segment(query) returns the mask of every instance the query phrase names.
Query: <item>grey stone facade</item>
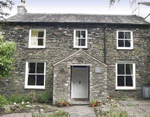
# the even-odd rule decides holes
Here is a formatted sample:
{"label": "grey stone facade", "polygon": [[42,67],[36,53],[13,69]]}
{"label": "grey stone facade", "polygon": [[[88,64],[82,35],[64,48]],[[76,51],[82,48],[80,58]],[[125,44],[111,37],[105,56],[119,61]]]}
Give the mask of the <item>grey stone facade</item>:
{"label": "grey stone facade", "polygon": [[[98,60],[94,58],[85,52],[83,51],[85,50],[79,50],[74,54],[66,59],[63,60],[55,64],[54,65],[53,90],[53,100],[54,102],[58,100],[59,99],[65,98],[67,99],[71,99],[71,90],[70,86],[71,82],[71,66],[80,65],[88,66],[90,67],[90,71],[89,80],[90,81],[89,88],[89,99],[104,99],[107,95],[107,65],[106,65]],[[95,71],[95,67],[100,67],[101,71],[102,72],[96,73]],[[61,72],[62,71],[64,72]],[[65,85],[66,84],[68,85]]]}
{"label": "grey stone facade", "polygon": [[[92,24],[88,23],[84,24],[80,23],[7,23],[3,28],[3,35],[5,40],[13,41],[17,44],[17,48],[14,57],[15,57],[14,70],[10,74],[10,78],[1,80],[0,87],[0,94],[4,94],[9,95],[15,92],[18,93],[27,94],[31,91],[41,92],[46,91],[49,95],[55,101],[60,98],[70,98],[70,64],[91,64],[90,69],[90,99],[100,99],[104,98],[107,94],[115,97],[119,96],[136,97],[141,97],[142,93],[141,94],[142,79],[146,79],[149,75],[148,71],[148,61],[147,59],[150,39],[150,29],[148,25],[129,25],[113,24],[115,25],[108,24],[106,31],[106,47],[107,51],[106,56],[106,66],[104,60],[104,24]],[[115,71],[116,73],[115,67],[116,61],[132,61],[136,63],[136,90],[115,90],[115,78],[116,80]],[[29,61],[42,61],[46,62],[46,85],[45,89],[41,90],[37,89],[24,89],[25,81],[25,63]],[[133,31],[133,35],[134,45],[132,50],[120,50],[116,49],[116,30],[129,30]],[[28,48],[29,34],[29,29],[35,29],[46,29],[46,48]],[[73,48],[73,33],[74,29],[88,29],[88,48],[80,50]],[[95,71],[95,67],[102,67],[102,72],[97,74]],[[80,52],[67,59],[64,59],[73,54],[78,51]],[[61,69],[65,70],[61,73]],[[64,86],[67,82],[68,86]],[[65,60],[59,63],[57,63],[62,60]]]}

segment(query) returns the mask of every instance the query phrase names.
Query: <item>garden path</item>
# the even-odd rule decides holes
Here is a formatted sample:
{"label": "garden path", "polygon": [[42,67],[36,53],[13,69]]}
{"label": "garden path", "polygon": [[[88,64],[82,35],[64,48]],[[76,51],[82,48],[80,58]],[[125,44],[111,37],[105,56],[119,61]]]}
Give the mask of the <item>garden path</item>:
{"label": "garden path", "polygon": [[67,107],[63,108],[60,109],[66,112],[69,112],[71,116],[69,117],[96,117],[94,110],[94,108],[90,107],[88,106],[90,105],[83,105],[85,106],[81,105],[83,106],[73,106],[66,108]]}

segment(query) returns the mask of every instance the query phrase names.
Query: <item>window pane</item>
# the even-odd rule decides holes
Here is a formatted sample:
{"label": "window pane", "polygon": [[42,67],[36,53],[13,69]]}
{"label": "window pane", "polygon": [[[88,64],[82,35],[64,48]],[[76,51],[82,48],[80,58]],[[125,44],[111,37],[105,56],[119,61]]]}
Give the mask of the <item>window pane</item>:
{"label": "window pane", "polygon": [[130,43],[132,42],[129,40],[125,40],[125,47],[130,47],[132,45]]}
{"label": "window pane", "polygon": [[124,39],[124,32],[119,32],[118,38],[120,39]]}
{"label": "window pane", "polygon": [[80,38],[80,31],[76,31],[76,37],[79,38]]}
{"label": "window pane", "polygon": [[79,39],[79,45],[81,46],[85,46],[85,39]]}
{"label": "window pane", "polygon": [[130,32],[125,32],[125,39],[131,39],[131,37]]}
{"label": "window pane", "polygon": [[118,76],[118,86],[124,86],[124,76]]}
{"label": "window pane", "polygon": [[35,75],[29,75],[28,78],[28,85],[35,85]]}
{"label": "window pane", "polygon": [[32,37],[30,40],[32,46],[37,46],[37,38],[36,37]]}
{"label": "window pane", "polygon": [[36,30],[32,30],[31,33],[31,37],[37,37],[37,31]]}
{"label": "window pane", "polygon": [[44,37],[44,31],[39,31],[38,33],[38,37]]}
{"label": "window pane", "polygon": [[42,39],[38,39],[38,44],[39,46],[43,46],[44,44],[43,45],[44,41],[43,43],[44,40]]}
{"label": "window pane", "polygon": [[133,86],[133,83],[132,76],[126,76],[126,86]]}
{"label": "window pane", "polygon": [[81,31],[81,38],[85,38],[85,31]]}
{"label": "window pane", "polygon": [[36,63],[29,63],[29,73],[35,73],[35,67]]}
{"label": "window pane", "polygon": [[124,47],[124,40],[118,40],[118,47]]}
{"label": "window pane", "polygon": [[37,63],[37,73],[44,73],[44,63]]}
{"label": "window pane", "polygon": [[133,65],[131,64],[126,64],[126,74],[133,74]]}
{"label": "window pane", "polygon": [[44,83],[44,75],[37,75],[37,84],[35,85],[42,85],[43,87]]}
{"label": "window pane", "polygon": [[124,68],[124,64],[118,64],[118,74],[125,74],[124,71],[125,71]]}

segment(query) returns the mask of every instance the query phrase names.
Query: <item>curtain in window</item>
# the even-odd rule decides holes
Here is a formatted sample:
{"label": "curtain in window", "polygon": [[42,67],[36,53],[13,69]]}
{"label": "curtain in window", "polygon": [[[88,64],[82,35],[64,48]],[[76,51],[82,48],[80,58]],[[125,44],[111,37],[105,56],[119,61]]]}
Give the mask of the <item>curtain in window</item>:
{"label": "curtain in window", "polygon": [[32,46],[36,46],[37,44],[37,31],[36,30],[32,30],[31,35],[31,44]]}
{"label": "curtain in window", "polygon": [[125,32],[125,39],[131,39],[130,34],[130,32]]}

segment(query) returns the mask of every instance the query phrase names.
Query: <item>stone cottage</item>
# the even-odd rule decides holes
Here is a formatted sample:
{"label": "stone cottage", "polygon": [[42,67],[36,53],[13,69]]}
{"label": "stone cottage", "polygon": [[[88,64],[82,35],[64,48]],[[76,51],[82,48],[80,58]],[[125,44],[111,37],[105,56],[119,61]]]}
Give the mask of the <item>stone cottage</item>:
{"label": "stone cottage", "polygon": [[7,19],[7,23],[3,27],[3,33],[4,40],[13,41],[18,45],[14,56],[15,58],[14,70],[10,72],[10,76],[7,80],[2,80],[0,84],[0,94],[6,94],[10,95],[14,92],[22,94],[27,94],[34,90],[37,94],[41,92],[47,92],[48,94],[53,100],[54,103],[59,99],[85,100],[96,99],[104,99],[108,95],[115,97],[142,97],[142,92],[141,88],[143,79],[148,78],[149,74],[148,75],[149,68],[148,56],[150,37],[150,24],[142,18],[135,15],[97,15],[75,14],[48,14],[28,13],[24,5],[18,7],[18,13],[15,15]]}

